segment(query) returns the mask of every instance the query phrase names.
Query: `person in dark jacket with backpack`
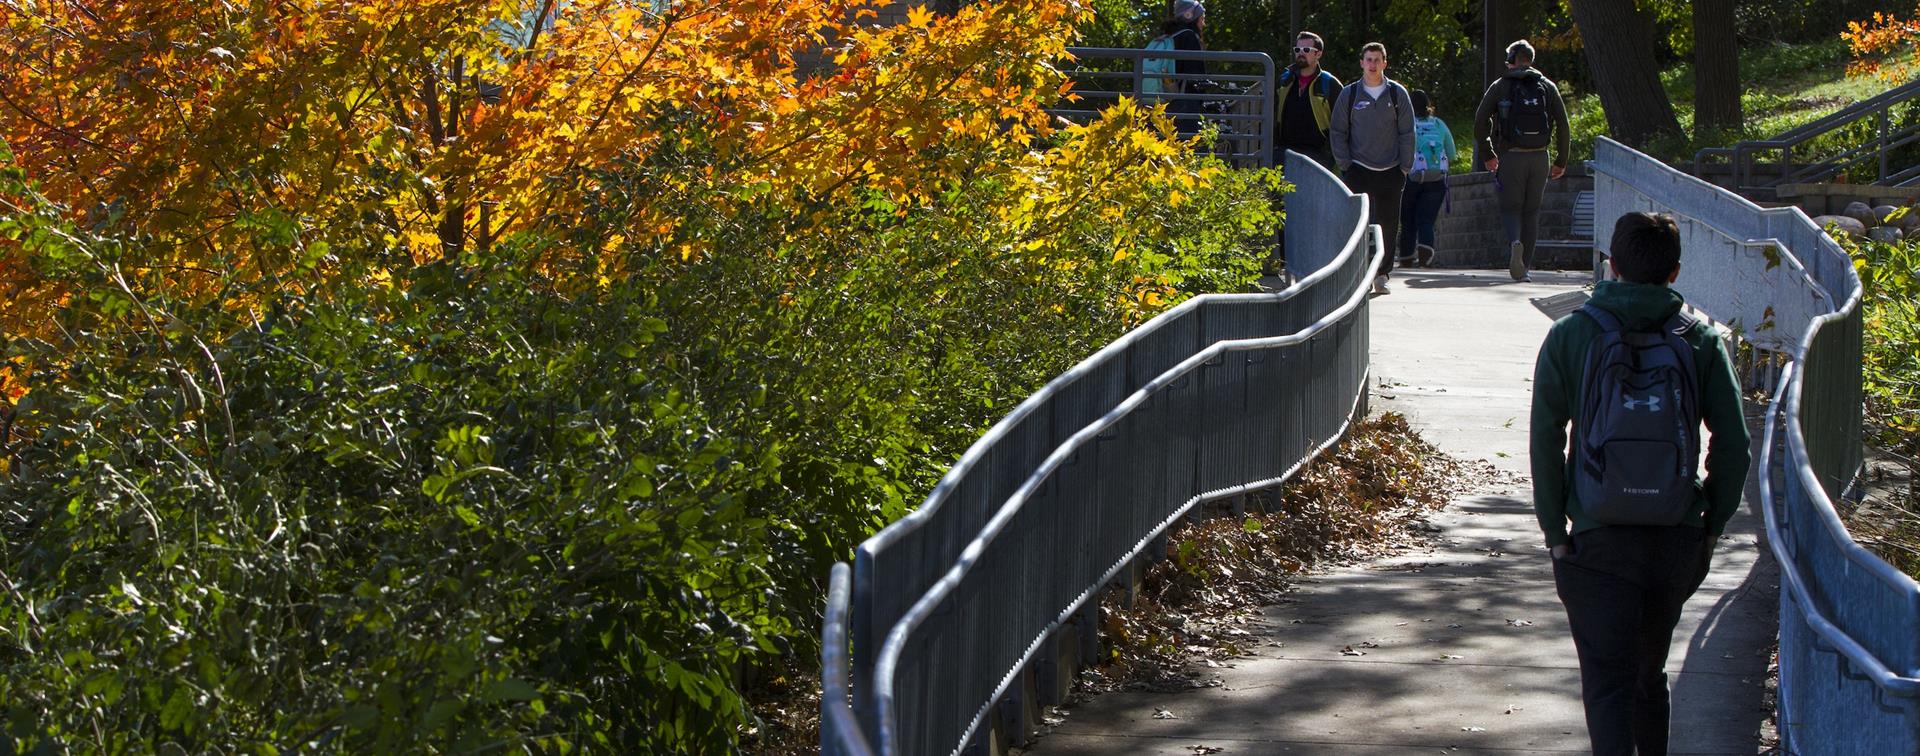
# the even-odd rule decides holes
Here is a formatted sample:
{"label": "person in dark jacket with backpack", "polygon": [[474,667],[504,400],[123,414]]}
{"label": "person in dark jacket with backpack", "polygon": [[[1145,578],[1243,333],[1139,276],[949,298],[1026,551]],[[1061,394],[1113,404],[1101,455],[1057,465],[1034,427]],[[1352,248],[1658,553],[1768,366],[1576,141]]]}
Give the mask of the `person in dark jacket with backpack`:
{"label": "person in dark jacket with backpack", "polygon": [[[1557,592],[1566,609],[1581,668],[1582,695],[1591,746],[1595,754],[1666,754],[1670,702],[1664,665],[1681,608],[1707,575],[1714,545],[1740,504],[1751,456],[1740,391],[1722,331],[1683,313],[1683,297],[1668,287],[1680,270],[1681,237],[1673,217],[1634,212],[1620,217],[1611,236],[1609,265],[1618,281],[1600,282],[1587,306],[1555,322],[1543,344],[1535,367],[1530,439],[1534,507],[1551,556]],[[1710,433],[1703,481],[1696,476],[1701,422]]]}
{"label": "person in dark jacket with backpack", "polygon": [[1533,67],[1535,50],[1525,39],[1509,44],[1506,58],[1509,72],[1488,87],[1473,119],[1477,147],[1486,158],[1485,167],[1496,174],[1502,223],[1508,245],[1510,275],[1514,281],[1529,281],[1538,233],[1538,217],[1547,181],[1564,175],[1570,156],[1570,129],[1566,108],[1556,85]]}

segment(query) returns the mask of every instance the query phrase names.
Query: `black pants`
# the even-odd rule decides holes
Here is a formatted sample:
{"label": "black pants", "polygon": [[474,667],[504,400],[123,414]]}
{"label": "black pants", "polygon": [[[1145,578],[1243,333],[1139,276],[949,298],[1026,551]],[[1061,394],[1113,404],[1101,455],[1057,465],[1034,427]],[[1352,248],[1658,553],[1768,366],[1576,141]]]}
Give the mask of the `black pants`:
{"label": "black pants", "polygon": [[1446,181],[1418,182],[1408,180],[1403,189],[1401,228],[1398,238],[1398,253],[1402,258],[1415,256],[1416,245],[1434,246],[1438,216],[1449,190]]}
{"label": "black pants", "polygon": [[1670,704],[1665,662],[1682,606],[1704,580],[1713,550],[1702,529],[1693,527],[1608,526],[1576,534],[1571,553],[1553,562],[1557,591],[1567,611],[1580,663],[1583,700],[1592,750],[1598,755],[1661,756],[1667,753]]}
{"label": "black pants", "polygon": [[1345,172],[1345,181],[1350,191],[1368,196],[1370,206],[1369,223],[1381,226],[1383,244],[1387,249],[1376,275],[1385,276],[1393,270],[1395,259],[1393,249],[1397,245],[1402,193],[1405,185],[1405,174],[1397,169],[1378,171],[1353,164]]}

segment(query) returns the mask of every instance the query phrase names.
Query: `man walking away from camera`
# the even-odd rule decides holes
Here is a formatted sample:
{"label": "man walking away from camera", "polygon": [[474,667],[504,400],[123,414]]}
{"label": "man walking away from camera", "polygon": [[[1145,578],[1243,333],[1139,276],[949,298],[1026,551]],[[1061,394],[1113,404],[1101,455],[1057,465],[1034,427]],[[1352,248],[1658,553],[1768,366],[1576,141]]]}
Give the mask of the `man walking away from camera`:
{"label": "man walking away from camera", "polygon": [[1474,117],[1475,140],[1487,158],[1484,166],[1495,173],[1499,194],[1501,219],[1509,253],[1509,272],[1514,281],[1529,281],[1538,233],[1538,216],[1548,178],[1557,179],[1565,174],[1570,152],[1570,128],[1565,106],[1557,86],[1533,67],[1535,49],[1524,39],[1508,45],[1506,58],[1509,72],[1488,87]]}
{"label": "man walking away from camera", "polygon": [[[1535,510],[1550,551],[1557,593],[1566,610],[1580,665],[1582,697],[1593,754],[1659,756],[1668,753],[1670,702],[1665,663],[1682,607],[1707,575],[1715,543],[1740,505],[1751,456],[1741,397],[1722,330],[1683,312],[1683,297],[1667,286],[1679,276],[1681,243],[1673,217],[1635,212],[1621,216],[1612,233],[1609,264],[1618,280],[1598,283],[1588,305],[1554,323],[1537,357],[1531,413],[1531,465]],[[1703,481],[1697,475],[1702,422],[1710,434]]]}

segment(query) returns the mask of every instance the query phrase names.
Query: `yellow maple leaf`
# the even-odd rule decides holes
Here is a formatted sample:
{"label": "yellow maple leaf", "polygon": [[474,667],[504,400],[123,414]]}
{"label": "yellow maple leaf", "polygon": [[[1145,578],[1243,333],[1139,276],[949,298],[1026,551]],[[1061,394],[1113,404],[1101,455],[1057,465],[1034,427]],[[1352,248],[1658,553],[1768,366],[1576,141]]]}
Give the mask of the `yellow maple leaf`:
{"label": "yellow maple leaf", "polygon": [[908,27],[916,29],[924,29],[930,26],[934,14],[923,5],[910,8],[907,17]]}

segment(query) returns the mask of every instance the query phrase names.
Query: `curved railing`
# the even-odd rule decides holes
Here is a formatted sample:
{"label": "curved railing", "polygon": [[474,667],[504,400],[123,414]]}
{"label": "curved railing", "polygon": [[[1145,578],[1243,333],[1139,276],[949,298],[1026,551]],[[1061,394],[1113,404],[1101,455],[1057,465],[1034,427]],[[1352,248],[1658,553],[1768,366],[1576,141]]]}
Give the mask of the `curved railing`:
{"label": "curved railing", "polygon": [[[1311,160],[1290,154],[1288,249],[1298,284],[1278,294],[1198,296],[1120,338],[1032,395],[972,446],[919,508],[857,548],[850,599],[827,606],[828,636],[845,631],[853,646],[852,703],[865,738],[888,753],[947,753],[962,747],[1046,637],[1172,520],[1201,501],[1277,483],[1339,434],[1364,394],[1366,339],[1364,297],[1370,266],[1365,200]],[[830,752],[863,753],[856,734],[835,730],[846,716],[823,718],[823,741]],[[845,705],[849,691],[828,685],[822,707]],[[823,652],[823,662],[844,665],[844,645]]]}
{"label": "curved railing", "polygon": [[1847,253],[1797,208],[1765,209],[1604,138],[1595,146],[1596,228],[1608,228],[1626,210],[1657,210],[1679,215],[1688,238],[1681,279],[1675,284],[1692,304],[1722,322],[1762,306],[1778,306],[1764,336],[1750,320],[1742,335],[1757,345],[1789,356],[1767,423],[1760,474],[1767,540],[1781,567],[1779,728],[1786,753],[1920,753],[1920,585],[1852,541],[1832,504],[1848,495],[1862,463],[1861,285]]}

